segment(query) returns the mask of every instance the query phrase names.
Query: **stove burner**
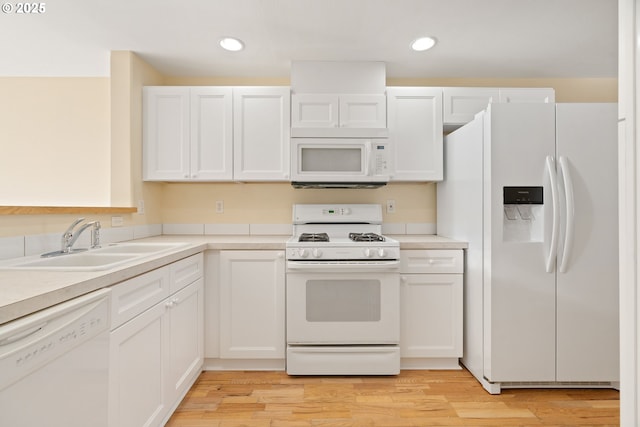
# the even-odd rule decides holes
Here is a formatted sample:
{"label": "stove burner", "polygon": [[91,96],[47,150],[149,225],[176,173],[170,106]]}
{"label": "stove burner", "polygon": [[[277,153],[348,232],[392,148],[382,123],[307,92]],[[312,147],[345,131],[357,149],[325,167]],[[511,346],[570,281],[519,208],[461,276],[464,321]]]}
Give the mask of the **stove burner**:
{"label": "stove burner", "polygon": [[350,240],[357,242],[368,242],[385,241],[384,237],[375,233],[349,233],[349,236]]}
{"label": "stove burner", "polygon": [[302,233],[299,237],[298,241],[301,242],[327,242],[329,241],[329,237],[327,233]]}

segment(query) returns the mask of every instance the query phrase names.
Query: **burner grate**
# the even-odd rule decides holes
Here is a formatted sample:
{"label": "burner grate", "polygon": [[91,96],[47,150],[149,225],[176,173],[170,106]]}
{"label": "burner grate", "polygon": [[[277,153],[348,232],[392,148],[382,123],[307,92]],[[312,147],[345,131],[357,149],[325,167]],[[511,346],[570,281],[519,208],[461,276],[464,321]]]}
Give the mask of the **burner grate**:
{"label": "burner grate", "polygon": [[350,240],[357,242],[379,242],[386,241],[384,237],[378,234],[374,233],[349,233],[349,236]]}
{"label": "burner grate", "polygon": [[302,233],[299,237],[298,241],[301,242],[329,242],[329,237],[327,233]]}

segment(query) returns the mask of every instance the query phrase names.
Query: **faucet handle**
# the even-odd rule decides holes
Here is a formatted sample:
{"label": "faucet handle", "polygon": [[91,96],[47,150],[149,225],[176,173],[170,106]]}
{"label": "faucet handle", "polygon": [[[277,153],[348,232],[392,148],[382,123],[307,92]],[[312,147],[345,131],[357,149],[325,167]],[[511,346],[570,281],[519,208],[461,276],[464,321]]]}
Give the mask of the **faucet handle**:
{"label": "faucet handle", "polygon": [[92,235],[91,236],[92,243],[91,247],[95,249],[101,247],[100,237],[100,233],[101,225],[99,221],[93,221]]}

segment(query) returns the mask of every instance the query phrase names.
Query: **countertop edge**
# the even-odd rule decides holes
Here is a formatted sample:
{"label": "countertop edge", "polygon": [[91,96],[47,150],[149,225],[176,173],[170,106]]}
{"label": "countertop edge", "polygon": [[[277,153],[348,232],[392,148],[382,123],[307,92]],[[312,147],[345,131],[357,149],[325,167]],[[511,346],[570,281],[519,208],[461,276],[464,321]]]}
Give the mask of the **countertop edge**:
{"label": "countertop edge", "polygon": [[[152,270],[206,250],[284,250],[288,235],[276,236],[224,235],[220,236],[202,235],[195,236],[177,235],[165,235],[136,240],[134,242],[183,242],[188,244],[174,250],[140,260],[134,264],[120,266],[109,270],[88,272],[55,272],[49,271],[35,272],[31,270],[0,270],[0,290],[8,301],[0,306],[0,325],[35,312],[99,289],[111,286]],[[401,249],[466,249],[468,243],[433,235],[395,235],[391,237],[400,242]],[[22,292],[29,295],[22,297],[15,296],[20,293],[19,286],[27,286],[31,282],[37,282],[42,291]],[[13,289],[13,297],[7,296]]]}

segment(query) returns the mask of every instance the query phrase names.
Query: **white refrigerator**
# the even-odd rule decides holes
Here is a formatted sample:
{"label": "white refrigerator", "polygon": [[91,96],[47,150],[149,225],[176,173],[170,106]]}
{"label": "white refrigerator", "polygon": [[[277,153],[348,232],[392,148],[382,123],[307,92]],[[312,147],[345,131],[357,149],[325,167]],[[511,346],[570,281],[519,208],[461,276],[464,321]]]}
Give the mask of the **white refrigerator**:
{"label": "white refrigerator", "polygon": [[437,230],[440,235],[470,242],[465,257],[464,311],[464,354],[462,362],[490,393],[500,393],[501,388],[575,386],[616,387],[619,380],[617,145],[617,104],[491,104],[471,122],[445,137],[445,178],[437,187]]}

